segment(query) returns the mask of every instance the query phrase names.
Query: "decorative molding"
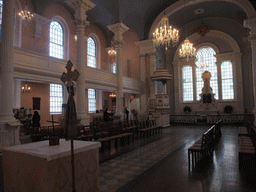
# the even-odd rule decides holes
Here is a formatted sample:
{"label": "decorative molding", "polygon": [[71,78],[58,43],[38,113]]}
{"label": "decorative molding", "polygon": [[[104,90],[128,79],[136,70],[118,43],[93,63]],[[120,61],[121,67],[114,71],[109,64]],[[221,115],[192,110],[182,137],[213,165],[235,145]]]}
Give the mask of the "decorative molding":
{"label": "decorative molding", "polygon": [[14,67],[14,72],[29,74],[33,75],[37,75],[49,77],[54,78],[60,78],[61,74],[62,73],[58,74],[49,73],[42,71],[32,70],[30,69],[18,67]]}
{"label": "decorative molding", "polygon": [[154,53],[156,53],[156,49],[154,44],[152,40],[150,39],[151,40],[147,40],[136,42],[135,41],[135,45],[137,45],[140,49],[140,54],[143,55]]}
{"label": "decorative molding", "polygon": [[109,30],[113,32],[115,34],[114,36],[114,40],[120,43],[121,42],[123,41],[123,36],[121,35],[129,29],[129,28],[121,22],[107,26]]}
{"label": "decorative molding", "polygon": [[[162,11],[154,21],[152,25],[151,26],[149,34],[149,39],[151,39],[154,31],[160,22],[162,18],[163,14],[164,15],[167,17],[168,17],[186,7],[204,2],[208,2],[213,0],[181,0],[174,3]],[[254,7],[250,2],[249,0],[218,0],[221,1],[227,2],[235,4],[240,7],[246,12],[247,18],[252,18],[256,17],[256,12]]]}

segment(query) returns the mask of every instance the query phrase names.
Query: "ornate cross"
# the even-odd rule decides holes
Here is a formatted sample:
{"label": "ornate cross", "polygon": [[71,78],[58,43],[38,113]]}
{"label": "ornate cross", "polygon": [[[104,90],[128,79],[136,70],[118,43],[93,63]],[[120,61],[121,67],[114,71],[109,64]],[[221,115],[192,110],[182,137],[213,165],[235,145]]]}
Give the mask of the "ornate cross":
{"label": "ornate cross", "polygon": [[69,87],[70,86],[74,84],[73,82],[76,82],[80,74],[79,73],[76,69],[73,71],[71,71],[71,70],[73,66],[72,62],[69,60],[67,63],[66,67],[67,71],[67,73],[63,72],[61,77],[61,81]]}

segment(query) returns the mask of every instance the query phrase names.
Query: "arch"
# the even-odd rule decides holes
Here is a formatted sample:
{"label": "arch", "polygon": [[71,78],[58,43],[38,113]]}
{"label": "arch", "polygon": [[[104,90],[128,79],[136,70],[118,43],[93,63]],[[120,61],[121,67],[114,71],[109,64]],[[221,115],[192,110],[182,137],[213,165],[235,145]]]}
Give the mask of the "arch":
{"label": "arch", "polygon": [[[234,38],[227,34],[223,32],[215,30],[210,30],[209,33],[206,34],[206,36],[213,37],[220,39],[222,39],[227,43],[228,43],[230,47],[231,47],[234,53],[240,53],[241,51],[239,46],[237,42],[236,42]],[[219,54],[220,52],[218,47],[212,43],[208,42],[205,42],[200,44],[195,48],[197,49],[203,46],[209,46],[213,48],[215,50],[216,54]],[[200,35],[196,33],[194,33],[194,34],[188,37],[188,38],[190,41],[191,42],[196,42],[200,37]],[[174,61],[179,61],[179,49],[181,48],[182,42],[177,48],[174,55]]]}
{"label": "arch", "polygon": [[[63,29],[63,45],[64,43],[63,48],[63,59],[68,60],[69,58],[69,32],[70,34],[69,29],[67,22],[62,17],[58,16],[55,16],[51,18],[51,22],[49,23],[51,24],[52,21],[56,21],[59,22]],[[50,25],[49,26],[49,35],[50,33]]]}
{"label": "arch", "polygon": [[[101,51],[100,46],[100,41],[98,37],[95,33],[90,33],[86,39],[86,42],[89,37],[93,38],[93,41],[94,39],[96,46],[95,44],[96,48],[96,68],[100,68],[100,55]],[[87,43],[86,44],[87,46]]]}
{"label": "arch", "polygon": [[[154,21],[150,29],[149,34],[149,39],[151,39],[154,31],[160,22],[164,14],[167,18],[168,17],[174,13],[184,8],[185,7],[195,4],[209,1],[213,1],[211,0],[194,0],[192,1],[187,1],[185,4],[184,1],[179,1],[174,3],[163,11],[158,16]],[[233,3],[237,5],[243,9],[246,12],[248,19],[256,17],[256,12],[252,4],[247,0],[220,0],[218,1],[223,1]]]}

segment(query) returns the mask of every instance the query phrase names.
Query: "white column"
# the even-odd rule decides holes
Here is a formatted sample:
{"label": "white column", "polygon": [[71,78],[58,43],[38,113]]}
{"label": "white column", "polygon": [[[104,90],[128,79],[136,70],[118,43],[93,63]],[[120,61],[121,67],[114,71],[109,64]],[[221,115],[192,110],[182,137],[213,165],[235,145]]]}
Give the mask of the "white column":
{"label": "white column", "polygon": [[142,92],[140,104],[141,104],[140,107],[140,113],[142,114],[146,111],[147,107],[147,101],[146,84],[146,67],[145,58],[145,54],[141,55],[140,56],[140,79],[143,83]]}
{"label": "white column", "polygon": [[1,39],[0,58],[0,62],[1,68],[0,72],[1,86],[1,92],[0,123],[0,148],[20,144],[19,139],[19,124],[15,119],[13,115],[13,108],[14,90],[13,67],[13,61],[14,49],[13,45],[14,39],[14,0],[3,0],[2,24]]}
{"label": "white column", "polygon": [[251,29],[250,36],[252,52],[252,67],[253,83],[254,101],[254,111],[253,109],[254,117],[254,124],[256,127],[256,18],[252,18],[244,21],[244,27]]}
{"label": "white column", "polygon": [[85,88],[86,90],[85,81],[85,69],[86,71],[85,56],[86,54],[84,45],[85,39],[84,37],[85,27],[89,25],[89,22],[85,19],[87,18],[86,11],[91,9],[96,5],[88,0],[68,0],[65,2],[75,10],[75,23],[77,27],[77,40],[76,44],[77,48],[77,69],[80,74],[79,78],[78,78],[76,90],[77,90],[76,94],[77,100],[77,112],[78,120],[79,118],[81,124],[88,125],[89,123],[89,117],[87,114],[85,102],[86,100]]}
{"label": "white column", "polygon": [[[150,55],[150,76],[154,76],[153,75],[156,70],[156,52],[152,53]],[[156,81],[150,81],[150,97],[151,99],[155,99],[156,91]]]}
{"label": "white column", "polygon": [[117,73],[117,85],[116,104],[116,114],[114,115],[120,116],[122,119],[123,115],[124,108],[123,105],[123,87],[122,62],[122,50],[123,38],[122,34],[129,29],[129,28],[122,23],[118,23],[108,26],[109,30],[110,30],[115,33],[114,38],[114,42],[116,49],[116,55]]}

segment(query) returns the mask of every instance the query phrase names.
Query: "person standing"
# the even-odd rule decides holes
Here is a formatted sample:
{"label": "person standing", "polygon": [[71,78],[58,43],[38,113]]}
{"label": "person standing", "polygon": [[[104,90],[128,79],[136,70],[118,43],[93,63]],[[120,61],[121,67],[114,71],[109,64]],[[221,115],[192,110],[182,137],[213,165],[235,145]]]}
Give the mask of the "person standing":
{"label": "person standing", "polygon": [[126,116],[127,123],[129,119],[129,111],[126,106],[125,110]]}
{"label": "person standing", "polygon": [[40,126],[40,116],[38,112],[36,111],[34,111],[34,114],[32,118],[32,125],[34,129],[37,128],[41,127]]}

